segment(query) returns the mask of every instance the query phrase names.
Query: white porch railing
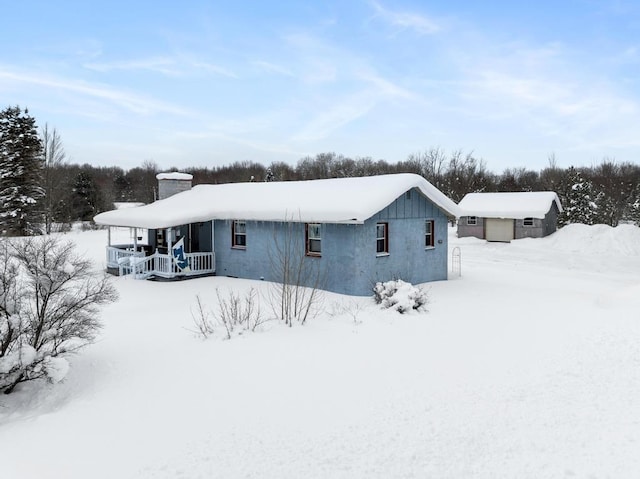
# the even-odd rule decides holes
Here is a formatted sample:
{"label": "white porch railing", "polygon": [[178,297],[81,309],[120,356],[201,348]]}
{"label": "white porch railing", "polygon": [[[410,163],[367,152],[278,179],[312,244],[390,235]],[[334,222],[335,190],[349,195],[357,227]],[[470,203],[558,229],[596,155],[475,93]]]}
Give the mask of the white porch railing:
{"label": "white porch railing", "polygon": [[147,278],[153,276],[165,278],[185,277],[207,274],[211,274],[215,272],[215,252],[207,252],[185,253],[189,266],[188,270],[181,270],[171,255],[157,252],[148,256],[144,256],[144,252],[135,252],[135,254],[126,254],[114,253],[109,250],[116,248],[112,247],[108,247],[108,256],[118,257],[117,264],[109,263],[109,267],[117,268],[120,276],[131,274],[135,277],[141,279]]}
{"label": "white porch railing", "polygon": [[133,250],[133,245],[112,245],[107,247],[107,266],[111,268],[118,268],[122,261],[129,258],[134,257],[145,257],[145,251],[137,251]]}

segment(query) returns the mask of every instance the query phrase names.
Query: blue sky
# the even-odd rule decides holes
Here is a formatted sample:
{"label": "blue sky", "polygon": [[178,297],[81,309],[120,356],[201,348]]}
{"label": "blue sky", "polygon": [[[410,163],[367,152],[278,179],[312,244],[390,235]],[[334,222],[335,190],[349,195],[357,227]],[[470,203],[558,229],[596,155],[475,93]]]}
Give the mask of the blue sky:
{"label": "blue sky", "polygon": [[236,161],[283,161],[293,164],[303,156],[332,151],[353,157],[364,156],[395,162],[432,147],[471,152],[496,173],[508,167],[544,168],[553,153],[559,166],[598,164],[603,158],[640,163],[640,1],[574,0],[523,2],[341,0],[260,2],[256,1],[58,1],[5,2],[0,37],[0,107],[18,104],[29,109],[40,125],[47,123],[59,131],[71,162],[132,168],[152,159],[162,168],[223,165]]}

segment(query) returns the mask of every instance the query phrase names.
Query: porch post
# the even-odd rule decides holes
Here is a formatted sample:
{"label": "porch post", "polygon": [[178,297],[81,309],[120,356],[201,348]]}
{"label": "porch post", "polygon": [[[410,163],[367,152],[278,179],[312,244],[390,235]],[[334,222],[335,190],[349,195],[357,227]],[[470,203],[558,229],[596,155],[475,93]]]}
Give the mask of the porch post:
{"label": "porch post", "polygon": [[111,244],[111,227],[109,224],[108,229],[108,245],[110,248]]}
{"label": "porch post", "polygon": [[133,228],[134,238],[134,243],[133,241],[134,247],[134,251],[138,252],[136,251],[138,250],[137,237],[137,227],[135,227]]}
{"label": "porch post", "polygon": [[211,220],[211,250],[212,252],[216,250],[216,231],[215,233],[216,225],[216,220]]}

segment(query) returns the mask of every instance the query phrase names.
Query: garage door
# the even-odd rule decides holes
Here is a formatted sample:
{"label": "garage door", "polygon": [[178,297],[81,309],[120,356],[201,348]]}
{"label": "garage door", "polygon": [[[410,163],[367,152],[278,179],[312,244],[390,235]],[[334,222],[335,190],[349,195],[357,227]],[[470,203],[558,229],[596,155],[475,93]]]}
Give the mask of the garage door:
{"label": "garage door", "polygon": [[508,242],[514,239],[514,220],[510,219],[505,219],[487,218],[485,223],[486,229],[486,241],[493,241]]}

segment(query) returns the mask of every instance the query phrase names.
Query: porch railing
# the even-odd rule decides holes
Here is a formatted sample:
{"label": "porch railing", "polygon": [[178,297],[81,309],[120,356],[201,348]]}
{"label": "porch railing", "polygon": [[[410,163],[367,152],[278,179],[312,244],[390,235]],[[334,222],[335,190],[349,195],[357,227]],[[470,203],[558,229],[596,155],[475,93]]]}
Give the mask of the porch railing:
{"label": "porch railing", "polygon": [[107,266],[111,268],[118,268],[121,263],[124,259],[128,259],[132,257],[145,257],[145,251],[136,251],[133,249],[133,245],[112,245],[107,247]]}
{"label": "porch railing", "polygon": [[207,274],[211,274],[215,272],[215,252],[207,252],[185,253],[190,268],[180,269],[171,255],[157,252],[147,256],[142,252],[135,252],[135,254],[122,254],[109,251],[116,248],[112,246],[108,248],[108,257],[118,257],[117,264],[110,263],[110,267],[117,268],[121,276],[131,274],[140,279],[148,278],[152,276],[165,278],[184,277]]}

